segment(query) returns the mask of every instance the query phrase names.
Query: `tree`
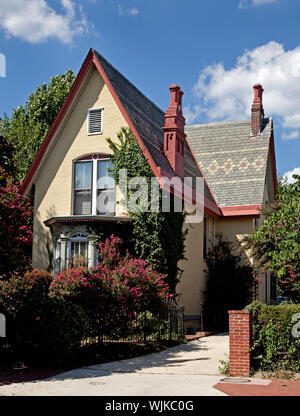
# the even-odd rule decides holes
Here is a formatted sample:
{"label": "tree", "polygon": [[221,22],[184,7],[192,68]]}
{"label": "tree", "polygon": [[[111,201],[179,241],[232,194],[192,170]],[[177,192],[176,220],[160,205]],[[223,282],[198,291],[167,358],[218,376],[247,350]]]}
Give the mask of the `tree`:
{"label": "tree", "polygon": [[19,180],[23,180],[34,158],[63,104],[75,79],[73,72],[69,69],[65,74],[59,75],[51,78],[48,87],[45,82],[40,86],[36,88],[35,92],[29,96],[24,106],[20,106],[16,109],[14,109],[11,118],[5,114],[0,120],[0,132],[14,148],[13,160],[17,170],[16,175]]}
{"label": "tree", "polygon": [[29,265],[31,254],[32,232],[32,207],[31,202],[23,198],[20,194],[20,183],[12,178],[16,170],[13,164],[13,146],[7,142],[4,137],[0,136],[0,278],[7,278],[12,272],[19,271],[24,271]]}
{"label": "tree", "polygon": [[206,321],[206,326],[211,329],[213,327],[218,330],[228,330],[228,310],[241,309],[245,307],[252,299],[254,280],[253,268],[243,260],[240,256],[233,253],[234,244],[225,239],[221,233],[216,236],[216,242],[209,251],[207,257],[207,281],[205,293],[205,312],[204,317]]}
{"label": "tree", "polygon": [[14,150],[13,146],[9,143],[7,141],[3,136],[0,136],[0,186],[5,186],[7,182],[8,177],[13,177],[15,173],[15,166],[13,162],[13,158]]}
{"label": "tree", "polygon": [[256,231],[245,239],[247,248],[251,249],[258,268],[263,268],[276,273],[278,277],[279,286],[285,296],[289,296],[295,301],[300,302],[300,176],[294,175],[295,183],[289,184],[281,180],[278,184],[278,192],[275,203],[272,204],[263,212],[267,215],[267,219],[262,226],[256,229]]}
{"label": "tree", "polygon": [[12,272],[21,272],[29,268],[31,256],[32,242],[32,223],[33,211],[31,203],[20,195],[20,184],[12,179],[8,178],[5,185],[0,187],[0,278],[8,278]]}

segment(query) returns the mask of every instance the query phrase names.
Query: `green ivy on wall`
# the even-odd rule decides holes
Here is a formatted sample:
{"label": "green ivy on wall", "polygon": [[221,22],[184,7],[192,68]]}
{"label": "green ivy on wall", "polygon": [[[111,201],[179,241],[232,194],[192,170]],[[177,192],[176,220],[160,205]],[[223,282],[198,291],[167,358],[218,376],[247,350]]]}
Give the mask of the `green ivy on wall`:
{"label": "green ivy on wall", "polygon": [[[159,195],[160,204],[158,212],[144,212],[140,211],[136,212],[127,211],[132,220],[131,224],[115,224],[109,228],[115,229],[115,234],[119,236],[132,254],[145,260],[161,273],[168,275],[166,279],[173,294],[180,278],[181,272],[178,266],[179,260],[184,259],[184,244],[187,231],[183,231],[183,226],[185,215],[183,212],[173,212],[172,207],[174,204],[174,196],[171,194],[170,201],[171,208],[169,212],[161,212],[161,202],[162,196],[160,190]],[[149,190],[151,185],[154,175],[146,159],[143,154],[133,133],[130,128],[122,128],[117,136],[120,143],[113,142],[110,138],[106,139],[112,152],[111,159],[113,166],[112,173],[114,177],[116,184],[119,184],[119,172],[122,168],[127,170],[127,183],[131,178],[138,177],[142,177],[146,179]],[[102,230],[99,230],[103,237],[107,235],[107,231],[103,231],[107,224],[105,224]],[[150,207],[150,196],[147,201],[142,201]]]}

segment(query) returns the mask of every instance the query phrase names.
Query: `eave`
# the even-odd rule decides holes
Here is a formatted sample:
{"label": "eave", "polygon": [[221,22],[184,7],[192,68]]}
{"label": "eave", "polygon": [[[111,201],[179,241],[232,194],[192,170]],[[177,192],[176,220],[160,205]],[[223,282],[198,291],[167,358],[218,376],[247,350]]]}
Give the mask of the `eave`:
{"label": "eave", "polygon": [[52,217],[44,221],[44,224],[48,227],[50,227],[56,224],[82,223],[91,223],[99,222],[97,223],[106,222],[120,222],[124,223],[133,221],[130,217],[124,216],[111,216],[97,215],[93,216],[79,215],[74,215],[72,216],[60,216]]}

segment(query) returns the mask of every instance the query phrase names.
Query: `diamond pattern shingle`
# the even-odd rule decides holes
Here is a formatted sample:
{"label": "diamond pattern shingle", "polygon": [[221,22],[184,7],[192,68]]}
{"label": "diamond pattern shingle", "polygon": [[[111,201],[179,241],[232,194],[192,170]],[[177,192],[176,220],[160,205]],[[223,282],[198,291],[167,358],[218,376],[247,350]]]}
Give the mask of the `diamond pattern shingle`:
{"label": "diamond pattern shingle", "polygon": [[272,119],[263,119],[263,130],[260,136],[250,137],[250,120],[233,122],[226,122],[207,124],[186,126],[186,133],[191,147],[217,201],[220,206],[236,206],[258,204],[262,204],[269,147],[272,125]]}

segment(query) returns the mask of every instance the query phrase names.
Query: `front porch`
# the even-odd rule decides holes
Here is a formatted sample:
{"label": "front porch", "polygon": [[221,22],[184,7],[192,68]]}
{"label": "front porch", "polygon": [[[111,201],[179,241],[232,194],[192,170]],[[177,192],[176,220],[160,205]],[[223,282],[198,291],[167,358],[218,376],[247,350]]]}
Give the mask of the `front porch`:
{"label": "front porch", "polygon": [[87,267],[89,268],[96,267],[98,263],[98,256],[95,241],[97,234],[96,230],[97,224],[106,223],[127,223],[131,222],[131,218],[122,216],[98,216],[73,215],[71,216],[58,216],[47,219],[44,223],[50,229],[53,247],[53,257],[52,268],[54,275],[62,271],[75,267]]}

